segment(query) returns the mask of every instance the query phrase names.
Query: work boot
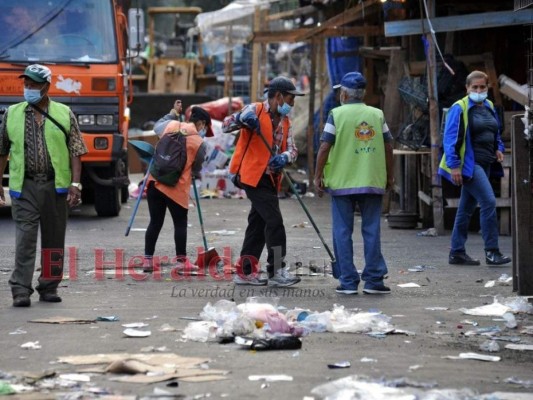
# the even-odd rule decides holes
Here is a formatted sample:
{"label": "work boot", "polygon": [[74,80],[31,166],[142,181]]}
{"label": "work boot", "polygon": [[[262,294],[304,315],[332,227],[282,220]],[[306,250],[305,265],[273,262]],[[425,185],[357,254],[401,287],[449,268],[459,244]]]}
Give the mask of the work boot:
{"label": "work boot", "polygon": [[62,301],[61,297],[54,291],[55,292],[46,292],[40,293],[39,300],[39,301],[44,302],[48,302],[57,303]]}
{"label": "work boot", "polygon": [[470,265],[475,266],[480,265],[480,261],[475,259],[473,259],[468,255],[465,253],[450,253],[449,256],[449,264],[460,265]]}
{"label": "work boot", "polygon": [[507,256],[505,256],[498,250],[487,250],[486,253],[486,263],[489,265],[501,265],[506,264],[511,262],[511,258]]}
{"label": "work boot", "polygon": [[31,303],[30,297],[28,294],[24,293],[20,293],[20,294],[13,295],[13,307],[30,307]]}

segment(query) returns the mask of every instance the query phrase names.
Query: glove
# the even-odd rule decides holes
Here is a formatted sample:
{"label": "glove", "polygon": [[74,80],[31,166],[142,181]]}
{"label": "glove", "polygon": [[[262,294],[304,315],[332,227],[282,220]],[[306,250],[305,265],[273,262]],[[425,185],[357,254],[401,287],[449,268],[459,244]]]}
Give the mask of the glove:
{"label": "glove", "polygon": [[276,172],[279,172],[288,162],[288,156],[285,154],[281,154],[274,156],[270,159],[268,164],[270,168]]}
{"label": "glove", "polygon": [[255,113],[252,109],[244,109],[239,116],[239,120],[243,125],[247,127],[253,131],[259,131],[259,121]]}

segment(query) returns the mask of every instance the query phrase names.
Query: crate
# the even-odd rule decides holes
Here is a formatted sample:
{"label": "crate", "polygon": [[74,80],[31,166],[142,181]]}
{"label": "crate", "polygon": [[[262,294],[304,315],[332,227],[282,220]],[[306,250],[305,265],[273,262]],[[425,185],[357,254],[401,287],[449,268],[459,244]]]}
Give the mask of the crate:
{"label": "crate", "polygon": [[406,103],[410,105],[418,108],[425,112],[428,111],[429,106],[428,103],[428,97],[427,86],[419,82],[419,80],[409,77],[405,77],[401,79],[398,89],[401,97]]}

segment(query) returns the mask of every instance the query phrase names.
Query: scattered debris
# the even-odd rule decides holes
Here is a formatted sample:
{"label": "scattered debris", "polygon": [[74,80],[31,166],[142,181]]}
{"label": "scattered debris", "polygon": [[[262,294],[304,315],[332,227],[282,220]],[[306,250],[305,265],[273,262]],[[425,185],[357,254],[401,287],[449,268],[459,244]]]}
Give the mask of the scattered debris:
{"label": "scattered debris", "polygon": [[33,323],[38,323],[59,324],[91,324],[95,322],[95,319],[84,319],[67,317],[55,316],[56,317],[42,318],[36,319],[28,321],[28,322]]}
{"label": "scattered debris", "polygon": [[36,342],[27,342],[21,345],[20,347],[24,349],[38,350],[42,348],[42,347],[39,343],[39,341],[34,341]]}
{"label": "scattered debris", "polygon": [[449,310],[449,307],[427,307],[424,309],[431,311],[445,311]]}
{"label": "scattered debris", "polygon": [[469,352],[467,353],[460,353],[459,356],[446,356],[442,357],[445,358],[455,360],[464,359],[477,360],[482,361],[497,362],[501,360],[501,357],[497,356],[492,356],[475,353]]}
{"label": "scattered debris", "polygon": [[147,337],[151,335],[151,331],[145,331],[136,329],[128,328],[123,331],[123,334],[127,336],[128,337],[135,337],[140,338]]}
{"label": "scattered debris", "polygon": [[[331,369],[342,369],[351,367],[351,363],[348,361],[342,361],[344,362],[339,362],[326,365]],[[373,360],[374,362],[376,361],[374,360]]]}
{"label": "scattered debris", "polygon": [[396,286],[403,288],[417,288],[422,287],[418,284],[413,282],[408,282],[410,283],[399,284]]}
{"label": "scattered debris", "polygon": [[114,322],[119,321],[119,318],[116,316],[98,316],[96,319],[96,321],[110,322]]}
{"label": "scattered debris", "polygon": [[533,344],[508,344],[504,347],[507,349],[523,351],[533,351]]}
{"label": "scattered debris", "polygon": [[280,375],[250,375],[248,378],[249,381],[261,381],[270,382],[289,381],[293,381],[293,377],[291,376],[279,374]]}
{"label": "scattered debris", "polygon": [[498,343],[496,341],[492,340],[487,340],[480,344],[480,349],[481,351],[490,352],[496,352],[500,351],[500,347]]}
{"label": "scattered debris", "polygon": [[123,324],[120,326],[127,328],[141,328],[149,326],[149,324],[141,322],[137,322],[133,323]]}
{"label": "scattered debris", "polygon": [[416,233],[417,236],[430,237],[438,237],[438,233],[436,229],[434,228],[430,228],[424,231]]}

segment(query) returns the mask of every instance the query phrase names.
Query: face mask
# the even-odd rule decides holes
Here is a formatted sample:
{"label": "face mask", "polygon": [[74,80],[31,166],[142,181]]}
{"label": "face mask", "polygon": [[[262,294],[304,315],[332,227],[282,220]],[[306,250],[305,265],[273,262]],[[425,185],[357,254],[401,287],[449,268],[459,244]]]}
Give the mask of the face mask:
{"label": "face mask", "polygon": [[204,128],[200,129],[198,132],[201,137],[204,138],[207,132],[207,130],[204,126]]}
{"label": "face mask", "polygon": [[284,116],[289,114],[292,108],[288,103],[285,103],[281,106],[278,105],[277,109],[278,113]]}
{"label": "face mask", "polygon": [[24,88],[24,97],[27,102],[31,104],[36,104],[40,102],[43,97],[41,94],[41,90],[37,89],[32,89]]}
{"label": "face mask", "polygon": [[471,92],[470,94],[469,92],[469,97],[473,102],[480,103],[482,102],[487,98],[488,92],[479,92],[481,93],[475,92]]}

